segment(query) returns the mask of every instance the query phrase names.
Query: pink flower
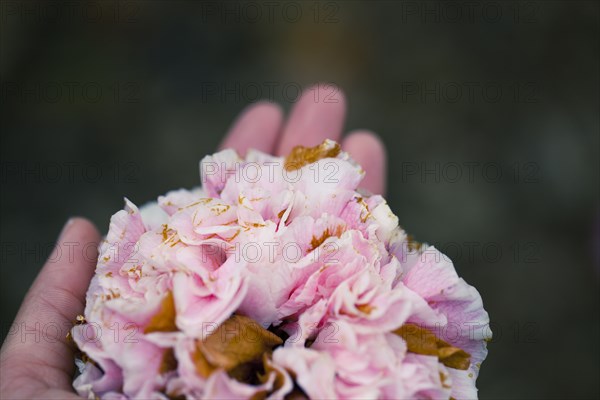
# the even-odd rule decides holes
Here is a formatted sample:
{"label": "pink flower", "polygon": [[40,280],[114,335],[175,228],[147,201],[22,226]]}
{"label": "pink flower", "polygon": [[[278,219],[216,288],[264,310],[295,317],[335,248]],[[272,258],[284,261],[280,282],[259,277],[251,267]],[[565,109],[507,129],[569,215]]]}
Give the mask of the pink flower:
{"label": "pink flower", "polygon": [[108,399],[147,398],[257,398],[279,399],[297,395],[319,398],[476,398],[475,378],[486,355],[485,342],[490,338],[489,321],[478,292],[459,278],[451,262],[434,248],[413,244],[398,224],[398,220],[382,197],[363,193],[358,188],[364,173],[335,142],[327,141],[313,149],[295,148],[287,158],[275,157],[251,150],[244,159],[229,149],[204,158],[200,164],[202,188],[172,191],[140,209],[129,201],[112,218],[87,295],[85,313],[70,334],[81,351],[74,387],[81,396]]}

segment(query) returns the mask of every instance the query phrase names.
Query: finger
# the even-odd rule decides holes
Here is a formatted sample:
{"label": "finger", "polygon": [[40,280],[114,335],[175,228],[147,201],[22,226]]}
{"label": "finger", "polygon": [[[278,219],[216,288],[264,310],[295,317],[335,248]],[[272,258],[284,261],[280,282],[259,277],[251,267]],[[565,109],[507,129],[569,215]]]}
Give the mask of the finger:
{"label": "finger", "polygon": [[267,153],[272,154],[274,150],[278,135],[280,133],[283,117],[283,113],[281,109],[278,105],[267,102],[260,102],[249,106],[241,113],[233,124],[228,133],[220,145],[218,149],[234,148],[242,157],[246,153],[248,149],[253,148]]}
{"label": "finger", "polygon": [[369,131],[363,130],[357,130],[350,133],[343,141],[342,145],[343,149],[349,153],[354,160],[362,166],[366,173],[360,186],[375,194],[385,194],[386,186],[386,155],[385,148],[379,137],[375,134]]}
{"label": "finger", "polygon": [[326,84],[318,84],[306,89],[292,110],[287,123],[281,136],[277,151],[277,155],[287,155],[295,145],[314,146],[319,144],[327,138],[338,141],[341,135],[346,111],[346,103],[345,96],[337,86]]}
{"label": "finger", "polygon": [[71,345],[67,341],[66,336],[77,315],[83,312],[85,295],[96,264],[98,246],[100,235],[92,223],[82,218],[70,219],[63,229],[53,252],[40,272],[26,296],[17,315],[13,328],[2,347],[0,361],[3,367],[9,364],[11,368],[5,373],[22,374],[24,369],[36,380],[36,384],[70,388],[74,362]]}

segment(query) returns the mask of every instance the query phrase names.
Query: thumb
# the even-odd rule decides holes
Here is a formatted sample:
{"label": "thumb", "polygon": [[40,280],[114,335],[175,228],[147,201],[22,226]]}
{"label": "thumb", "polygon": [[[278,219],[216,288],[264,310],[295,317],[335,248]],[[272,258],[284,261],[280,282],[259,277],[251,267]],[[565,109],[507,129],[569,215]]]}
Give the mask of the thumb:
{"label": "thumb", "polygon": [[67,222],[61,233],[54,250],[34,281],[22,304],[0,353],[0,361],[3,385],[11,382],[13,378],[22,380],[24,375],[31,378],[33,385],[70,388],[73,369],[72,349],[66,338],[75,317],[83,312],[85,294],[96,265],[97,251],[100,235],[92,223],[82,218],[73,218]]}

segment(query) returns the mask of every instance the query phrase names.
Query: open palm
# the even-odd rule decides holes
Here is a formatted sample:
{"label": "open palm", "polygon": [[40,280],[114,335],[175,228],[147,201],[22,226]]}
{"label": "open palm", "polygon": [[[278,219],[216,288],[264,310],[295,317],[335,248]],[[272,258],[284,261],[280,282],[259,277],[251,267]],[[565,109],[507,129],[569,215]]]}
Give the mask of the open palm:
{"label": "open palm", "polygon": [[[96,254],[89,254],[97,247],[101,236],[92,223],[82,218],[73,218],[64,226],[56,245],[61,249],[61,257],[54,258],[45,264],[23,301],[12,328],[2,347],[0,354],[0,397],[4,399],[33,398],[56,399],[78,399],[71,386],[74,370],[73,353],[74,347],[66,338],[68,328],[79,314],[83,312],[86,291],[94,271]],[[340,141],[346,113],[346,101],[339,88],[329,85],[316,85],[307,89],[291,111],[289,118],[284,122],[281,107],[271,103],[258,103],[247,107],[236,120],[222,143],[220,148],[233,148],[243,155],[250,147],[277,155],[285,155],[296,145],[312,146],[321,143],[325,138]],[[370,131],[361,130],[350,132],[341,142],[343,148],[367,171],[362,186],[373,193],[383,194],[385,189],[385,152],[379,139]]]}

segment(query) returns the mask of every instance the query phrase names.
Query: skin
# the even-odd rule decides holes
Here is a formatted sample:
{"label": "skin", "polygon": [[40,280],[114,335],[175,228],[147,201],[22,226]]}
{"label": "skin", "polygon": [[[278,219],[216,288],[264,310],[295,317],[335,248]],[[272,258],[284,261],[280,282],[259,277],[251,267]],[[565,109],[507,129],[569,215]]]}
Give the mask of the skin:
{"label": "skin", "polygon": [[[77,316],[83,313],[86,292],[95,268],[97,253],[93,254],[101,238],[99,231],[91,222],[80,217],[68,220],[57,241],[57,246],[64,250],[58,260],[46,262],[26,295],[15,319],[13,326],[0,351],[0,399],[34,398],[55,399],[78,399],[71,386],[74,371],[73,346],[66,339],[66,333]],[[237,118],[219,147],[236,149],[241,155],[251,148],[278,155],[285,155],[296,145],[315,146],[327,138],[340,142],[342,146],[363,168],[367,173],[361,186],[374,193],[384,194],[386,161],[384,148],[379,138],[372,132],[365,130],[351,131],[341,140],[346,110],[346,100],[344,94],[336,87],[321,84],[307,88],[292,109],[286,122],[281,108],[276,104],[261,102],[248,106]],[[73,242],[86,244],[87,255],[76,247],[70,256],[66,250]]]}

